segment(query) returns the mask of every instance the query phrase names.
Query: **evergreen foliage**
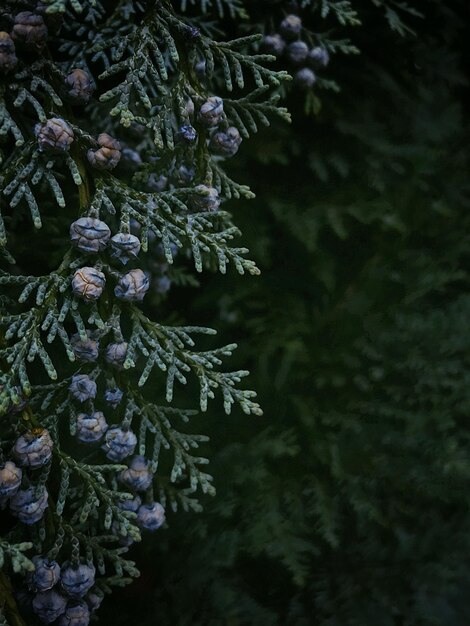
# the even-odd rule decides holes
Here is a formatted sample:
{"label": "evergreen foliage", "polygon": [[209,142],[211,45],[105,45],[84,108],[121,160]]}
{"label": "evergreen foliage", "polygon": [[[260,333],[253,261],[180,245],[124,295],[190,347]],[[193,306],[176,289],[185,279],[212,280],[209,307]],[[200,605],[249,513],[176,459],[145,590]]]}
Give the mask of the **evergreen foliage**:
{"label": "evergreen foliage", "polygon": [[[466,111],[468,54],[465,43],[465,2],[377,3],[353,3],[362,24],[334,32],[324,23],[329,36],[349,38],[360,54],[344,57],[335,54],[323,75],[340,85],[341,93],[312,90],[321,103],[316,116],[304,109],[308,96],[289,86],[288,107],[293,113],[294,126],[259,136],[250,152],[233,164],[231,172],[256,172],[251,183],[266,210],[255,214],[243,204],[238,218],[263,273],[255,285],[240,281],[229,295],[216,280],[209,280],[195,306],[210,319],[215,301],[228,338],[237,334],[243,324],[252,341],[237,357],[241,366],[253,369],[266,418],[220,425],[218,415],[210,415],[217,499],[207,503],[204,515],[177,522],[150,556],[169,565],[163,574],[153,571],[150,560],[143,568],[145,581],[157,600],[138,614],[143,623],[215,625],[430,626],[460,626],[468,622],[469,444],[466,426],[470,401],[468,378],[469,256],[468,118]],[[252,3],[247,7],[259,29],[271,35],[293,5]],[[318,13],[300,12],[306,28],[322,31]],[[348,3],[323,3],[326,21],[335,18],[333,7],[348,9]],[[112,614],[118,625],[127,621]]]}
{"label": "evergreen foliage", "polygon": [[[275,117],[290,119],[275,90],[289,75],[270,66],[273,57],[253,50],[259,34],[218,41],[210,28],[197,27],[195,19],[184,16],[186,3],[82,0],[7,1],[1,6],[0,61],[1,194],[0,241],[3,260],[1,271],[1,466],[0,500],[4,530],[0,553],[5,570],[0,581],[2,620],[12,626],[35,622],[86,625],[104,593],[125,585],[139,573],[127,550],[143,531],[159,529],[165,518],[164,509],[200,510],[198,494],[214,494],[211,476],[205,470],[207,459],[198,451],[208,438],[188,431],[196,411],[169,404],[185,384],[197,395],[202,412],[216,396],[227,414],[235,404],[247,414],[262,415],[254,393],[241,385],[248,371],[224,369],[237,344],[214,347],[211,328],[193,326],[192,316],[163,314],[169,285],[197,284],[192,271],[217,270],[224,274],[229,264],[239,273],[259,274],[256,264],[247,258],[248,250],[231,243],[240,234],[229,213],[219,207],[226,199],[253,198],[251,190],[227,176],[223,159],[212,150],[212,135],[230,131],[236,142],[225,156],[235,155],[239,144]],[[201,15],[215,8],[219,15],[244,16],[240,2],[220,2],[193,7]],[[203,76],[196,70],[197,63],[205,63]]]}
{"label": "evergreen foliage", "polygon": [[[48,25],[47,43],[40,28],[21,43],[23,23],[13,50],[8,39],[0,36],[1,85],[2,269],[2,479],[7,501],[20,482],[9,464],[32,430],[34,450],[23,456],[21,491],[33,484],[34,513],[18,502],[2,513],[0,623],[16,626],[35,623],[22,589],[43,571],[33,556],[44,555],[62,564],[61,590],[76,591],[78,571],[95,584],[86,599],[91,610],[99,605],[101,593],[125,584],[141,570],[142,578],[100,609],[101,623],[186,625],[459,626],[468,622],[469,444],[466,425],[470,403],[468,341],[469,165],[464,1],[306,0],[299,1],[181,0],[155,2],[70,0],[6,1],[0,29],[11,34],[19,11],[37,10]],[[294,42],[303,41],[315,55],[297,63],[303,46],[273,51],[265,40],[299,24],[281,25],[291,15],[302,17]],[[171,517],[168,530],[129,547],[144,529],[162,525],[163,508],[188,511]],[[263,274],[255,280],[232,274],[230,291],[219,273],[259,274],[245,247],[235,247],[239,227]],[[266,416],[241,382],[250,368]],[[249,415],[220,419],[235,404]],[[256,192],[261,210],[253,211],[248,183]],[[251,337],[232,357],[235,338]],[[222,348],[214,348],[213,327],[220,331]],[[40,592],[36,595],[35,614],[45,611]],[[212,438],[193,434],[193,421]],[[59,595],[48,610],[63,611]],[[197,396],[205,417],[191,409]],[[224,363],[229,356],[236,371],[226,373]],[[228,164],[219,156],[238,153]],[[213,480],[204,469],[210,457]],[[294,114],[289,127],[285,106]]]}

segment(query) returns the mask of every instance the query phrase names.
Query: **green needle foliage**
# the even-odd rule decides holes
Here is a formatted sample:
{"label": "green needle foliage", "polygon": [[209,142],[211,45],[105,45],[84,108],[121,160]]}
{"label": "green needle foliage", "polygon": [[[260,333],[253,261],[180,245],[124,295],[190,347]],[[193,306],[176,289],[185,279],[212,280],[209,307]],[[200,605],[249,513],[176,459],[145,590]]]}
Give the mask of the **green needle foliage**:
{"label": "green needle foliage", "polygon": [[[6,574],[0,581],[0,611],[11,626],[55,621],[41,609],[45,595],[53,600],[61,624],[71,623],[65,597],[83,598],[87,590],[68,593],[65,562],[75,577],[83,566],[96,575],[95,595],[126,584],[140,573],[127,555],[129,545],[163,524],[163,508],[200,511],[199,494],[215,494],[202,451],[208,437],[192,433],[195,399],[203,413],[214,398],[228,415],[235,405],[248,415],[262,415],[255,392],[244,389],[245,369],[227,370],[225,364],[237,346],[233,341],[215,348],[212,328],[192,325],[197,322],[186,302],[177,310],[165,305],[167,285],[198,285],[193,273],[211,270],[225,274],[231,265],[240,274],[259,274],[246,249],[235,242],[240,233],[221,203],[231,199],[253,198],[253,192],[227,175],[224,157],[235,155],[240,143],[277,118],[289,121],[287,110],[278,106],[279,90],[289,73],[272,67],[273,56],[256,51],[260,34],[215,39],[208,15],[242,17],[246,15],[240,2],[192,3],[81,0],[5,1],[0,11],[0,182],[1,308],[0,363],[1,417],[0,500],[5,531],[0,546],[0,558]],[[36,580],[40,570],[34,556],[62,564],[62,578],[44,589]],[[133,473],[133,462],[144,463],[145,488]],[[80,600],[84,623],[89,619],[87,606]],[[180,394],[184,385],[189,387],[192,400]],[[226,146],[228,131],[237,143]],[[161,516],[148,521],[149,510]],[[171,405],[179,396],[181,409]],[[20,501],[29,494],[32,505]],[[129,509],[131,498],[140,508]]]}
{"label": "green needle foliage", "polygon": [[[234,164],[230,173],[256,171],[250,181],[266,211],[255,213],[244,203],[238,217],[263,274],[255,286],[239,280],[230,295],[211,279],[195,305],[208,317],[223,318],[225,335],[233,338],[243,324],[252,341],[237,355],[239,365],[253,369],[266,418],[220,425],[217,414],[208,414],[215,460],[212,466],[219,498],[207,504],[204,515],[177,523],[153,551],[143,569],[156,604],[137,613],[141,623],[190,625],[460,626],[469,622],[469,532],[468,495],[470,479],[468,421],[470,403],[468,325],[470,317],[469,286],[468,83],[463,70],[469,62],[464,29],[466,2],[353,3],[361,24],[344,30],[309,13],[309,6],[299,11],[306,28],[351,40],[361,53],[353,56],[333,55],[322,75],[341,86],[340,94],[312,88],[322,105],[316,116],[303,110],[309,96],[289,86],[287,103],[293,114],[293,125],[274,134],[261,133],[251,150]],[[259,32],[274,33],[285,14],[299,10],[286,3],[248,5]],[[170,565],[162,574],[151,568],[156,559]],[[324,20],[334,19],[333,7],[349,3],[322,3],[332,8]],[[119,626],[129,619],[108,613]],[[128,604],[134,607],[136,598],[129,589]]]}

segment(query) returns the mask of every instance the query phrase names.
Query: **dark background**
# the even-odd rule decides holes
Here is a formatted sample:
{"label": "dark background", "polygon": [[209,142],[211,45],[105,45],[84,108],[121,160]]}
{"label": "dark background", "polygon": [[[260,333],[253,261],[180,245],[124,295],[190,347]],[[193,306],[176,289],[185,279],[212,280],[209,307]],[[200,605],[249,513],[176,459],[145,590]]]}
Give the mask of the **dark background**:
{"label": "dark background", "polygon": [[[190,295],[192,320],[220,329],[219,341],[241,343],[232,365],[249,369],[265,413],[264,417],[225,416],[219,406],[193,423],[212,437],[206,449],[218,493],[200,514],[168,514],[168,526],[134,549],[143,577],[106,604],[100,618],[104,624],[215,625],[423,626],[428,625],[464,626],[470,619],[469,509],[470,319],[469,271],[470,251],[468,120],[468,85],[466,79],[468,14],[465,2],[424,2],[411,4],[425,16],[402,15],[411,32],[394,31],[380,3],[357,2],[362,26],[343,31],[361,51],[357,56],[334,55],[326,74],[341,86],[341,93],[320,91],[321,109],[316,115],[304,113],[305,93],[290,88],[285,101],[293,115],[292,125],[276,125],[243,146],[231,169],[235,178],[251,185],[257,196],[256,201],[231,203],[236,223],[242,227],[245,243],[263,271],[260,278],[230,276],[230,290],[220,277],[202,279],[202,288]],[[167,303],[168,311],[187,308],[188,292],[174,289]],[[254,18],[263,29],[263,3],[252,3]],[[270,3],[273,19],[282,8]]]}

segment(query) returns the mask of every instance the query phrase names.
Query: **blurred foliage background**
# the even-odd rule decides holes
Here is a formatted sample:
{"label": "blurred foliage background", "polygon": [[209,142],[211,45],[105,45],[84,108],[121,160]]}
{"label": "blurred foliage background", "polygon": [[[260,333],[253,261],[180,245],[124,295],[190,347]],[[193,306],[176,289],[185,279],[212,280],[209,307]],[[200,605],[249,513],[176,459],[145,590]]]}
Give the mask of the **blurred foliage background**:
{"label": "blurred foliage background", "polygon": [[[212,434],[207,448],[218,496],[206,501],[203,514],[169,515],[168,528],[134,549],[143,577],[103,609],[102,622],[116,625],[145,624],[164,626],[310,626],[462,626],[470,621],[470,427],[470,213],[468,84],[464,71],[469,65],[467,1],[354,2],[361,25],[344,25],[341,32],[361,51],[356,55],[334,55],[324,76],[339,83],[341,92],[318,90],[315,111],[305,111],[306,95],[294,87],[285,95],[294,123],[267,130],[243,146],[232,167],[238,179],[251,185],[258,198],[251,202],[234,201],[232,209],[263,275],[259,279],[231,278],[233,289],[228,294],[220,277],[205,279],[198,290],[174,289],[164,309],[170,316],[191,306],[193,319],[220,329],[221,341],[240,341],[235,365],[252,370],[251,385],[258,390],[265,417],[226,416],[214,409],[200,420],[200,431]],[[266,31],[289,10],[288,3],[251,2],[248,26],[227,20],[227,31]],[[328,32],[329,22],[305,6],[302,18]]]}

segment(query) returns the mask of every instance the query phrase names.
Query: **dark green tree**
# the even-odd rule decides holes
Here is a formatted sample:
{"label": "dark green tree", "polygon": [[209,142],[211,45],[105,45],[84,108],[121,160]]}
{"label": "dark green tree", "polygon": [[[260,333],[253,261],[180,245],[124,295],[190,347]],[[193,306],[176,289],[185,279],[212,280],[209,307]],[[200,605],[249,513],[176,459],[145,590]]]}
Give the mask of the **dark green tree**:
{"label": "dark green tree", "polygon": [[470,619],[468,594],[470,521],[468,510],[470,444],[467,425],[470,405],[468,326],[470,318],[469,281],[468,86],[464,71],[469,61],[465,38],[466,2],[385,3],[362,1],[354,4],[356,23],[336,23],[334,9],[346,11],[348,2],[247,4],[260,30],[271,35],[288,12],[300,13],[305,30],[327,47],[328,41],[346,39],[360,54],[345,56],[331,50],[331,61],[321,76],[342,88],[339,93],[315,85],[307,94],[294,86],[286,90],[286,102],[293,115],[293,126],[259,135],[252,150],[244,150],[231,172],[254,172],[251,182],[265,211],[254,213],[248,205],[237,208],[237,216],[263,273],[255,285],[240,281],[230,295],[211,279],[193,306],[209,320],[223,318],[226,337],[249,332],[251,343],[237,355],[239,366],[253,368],[265,417],[239,421],[210,414],[217,499],[206,504],[205,515],[177,521],[155,547],[144,573],[145,590],[156,602],[137,614],[143,623],[185,625],[460,626]]}
{"label": "dark green tree", "polygon": [[[217,348],[211,340],[216,331],[197,324],[185,301],[178,309],[164,303],[169,287],[197,285],[196,275],[208,269],[225,275],[228,265],[241,274],[257,275],[260,271],[235,239],[240,233],[222,202],[254,196],[248,187],[227,176],[224,161],[237,153],[240,144],[277,116],[289,121],[287,110],[278,106],[280,84],[289,77],[286,71],[271,67],[275,57],[255,51],[261,35],[221,39],[218,26],[203,17],[211,2],[195,7],[195,18],[184,15],[184,6],[165,0],[7,0],[0,5],[0,397],[0,498],[2,533],[0,544],[0,621],[11,626],[53,622],[61,626],[87,626],[105,594],[128,583],[140,573],[127,551],[146,531],[157,531],[176,510],[200,510],[199,494],[215,494],[201,449],[208,436],[193,434],[192,417],[217,398],[227,415],[235,405],[248,414],[262,415],[255,392],[243,388],[244,370],[227,371],[224,363],[237,346],[233,341]],[[219,24],[225,15],[244,16],[240,2],[220,0],[216,5]],[[176,407],[172,401],[184,385],[191,389]]]}

